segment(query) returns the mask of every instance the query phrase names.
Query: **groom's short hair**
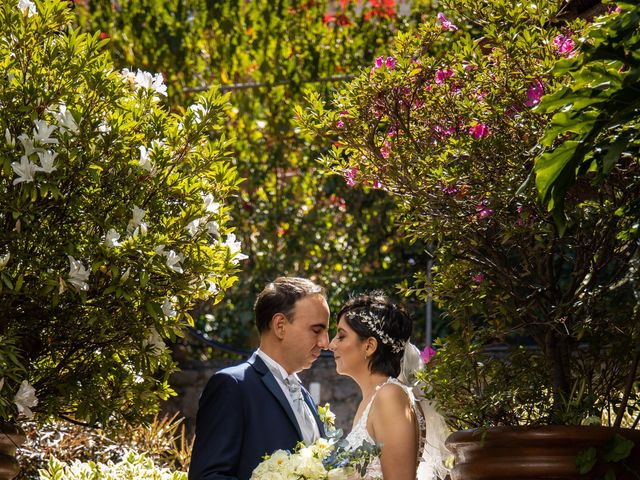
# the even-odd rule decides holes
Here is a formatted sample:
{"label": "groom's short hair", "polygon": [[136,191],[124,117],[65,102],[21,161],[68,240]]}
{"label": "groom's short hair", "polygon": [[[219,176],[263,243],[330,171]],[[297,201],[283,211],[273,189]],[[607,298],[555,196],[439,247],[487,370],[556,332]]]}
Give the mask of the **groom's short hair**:
{"label": "groom's short hair", "polygon": [[257,298],[254,305],[254,310],[256,325],[260,334],[268,330],[272,319],[275,314],[280,313],[286,316],[289,321],[293,320],[292,316],[296,302],[301,299],[311,295],[319,295],[326,296],[324,288],[307,279],[298,277],[278,277],[267,285],[260,293]]}

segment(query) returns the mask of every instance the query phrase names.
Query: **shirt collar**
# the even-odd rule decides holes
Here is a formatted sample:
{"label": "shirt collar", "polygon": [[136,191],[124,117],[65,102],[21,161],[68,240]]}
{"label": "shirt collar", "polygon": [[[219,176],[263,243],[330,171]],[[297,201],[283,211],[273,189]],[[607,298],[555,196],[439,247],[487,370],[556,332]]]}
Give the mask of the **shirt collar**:
{"label": "shirt collar", "polygon": [[[256,354],[262,359],[269,369],[276,377],[278,380],[283,381],[290,376],[286,370],[279,363],[274,360],[263,351],[258,348]],[[295,373],[291,375],[299,382],[301,381]]]}

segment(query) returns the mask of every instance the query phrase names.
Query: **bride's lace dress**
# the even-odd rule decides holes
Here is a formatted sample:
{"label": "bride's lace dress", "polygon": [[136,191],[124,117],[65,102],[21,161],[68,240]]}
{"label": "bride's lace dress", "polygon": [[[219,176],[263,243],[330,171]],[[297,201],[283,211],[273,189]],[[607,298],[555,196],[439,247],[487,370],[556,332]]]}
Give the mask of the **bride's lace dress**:
{"label": "bride's lace dress", "polygon": [[[419,407],[417,407],[413,393],[408,387],[395,378],[390,377],[387,381],[377,387],[375,392],[358,421],[346,438],[350,449],[355,449],[364,444],[365,441],[371,444],[375,444],[374,438],[372,439],[367,430],[367,423],[369,412],[379,389],[386,384],[394,384],[399,386],[407,393],[418,422],[419,441],[418,448],[418,452],[422,452],[425,436],[425,427],[424,418]],[[383,476],[379,457],[375,457],[370,462],[365,473],[364,480],[382,480]]]}

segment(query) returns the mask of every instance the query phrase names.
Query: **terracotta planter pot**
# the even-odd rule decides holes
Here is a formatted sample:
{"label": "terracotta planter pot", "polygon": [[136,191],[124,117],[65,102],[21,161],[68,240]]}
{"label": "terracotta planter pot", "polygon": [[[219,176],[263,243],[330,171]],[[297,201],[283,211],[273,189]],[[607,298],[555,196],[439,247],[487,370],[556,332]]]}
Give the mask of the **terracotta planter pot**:
{"label": "terracotta planter pot", "polygon": [[26,439],[24,432],[18,427],[14,425],[0,423],[0,480],[11,480],[19,473],[19,465],[15,457],[17,447],[24,443]]}
{"label": "terracotta planter pot", "polygon": [[[542,426],[540,427],[495,427],[481,430],[477,429],[456,432],[449,436],[446,445],[455,455],[455,465],[451,473],[452,480],[507,479],[513,480],[546,479],[602,479],[607,468],[614,467],[617,480],[635,479],[640,478],[640,431],[592,426]],[[635,443],[634,449],[625,464],[637,473],[632,473],[620,463],[610,463],[605,465],[600,461],[602,452],[599,448],[613,437],[616,432]],[[590,447],[597,447],[599,461],[591,471],[583,475],[578,474],[576,463],[576,454]]]}

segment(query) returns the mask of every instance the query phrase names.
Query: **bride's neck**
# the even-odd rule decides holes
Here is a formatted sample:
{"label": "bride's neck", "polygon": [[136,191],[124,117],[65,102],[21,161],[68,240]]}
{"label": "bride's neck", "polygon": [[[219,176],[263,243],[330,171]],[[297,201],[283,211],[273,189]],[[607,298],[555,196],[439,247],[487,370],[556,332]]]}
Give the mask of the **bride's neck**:
{"label": "bride's neck", "polygon": [[360,388],[362,394],[363,400],[368,399],[376,392],[376,388],[388,380],[389,376],[384,374],[378,373],[368,373],[357,379],[356,380]]}

